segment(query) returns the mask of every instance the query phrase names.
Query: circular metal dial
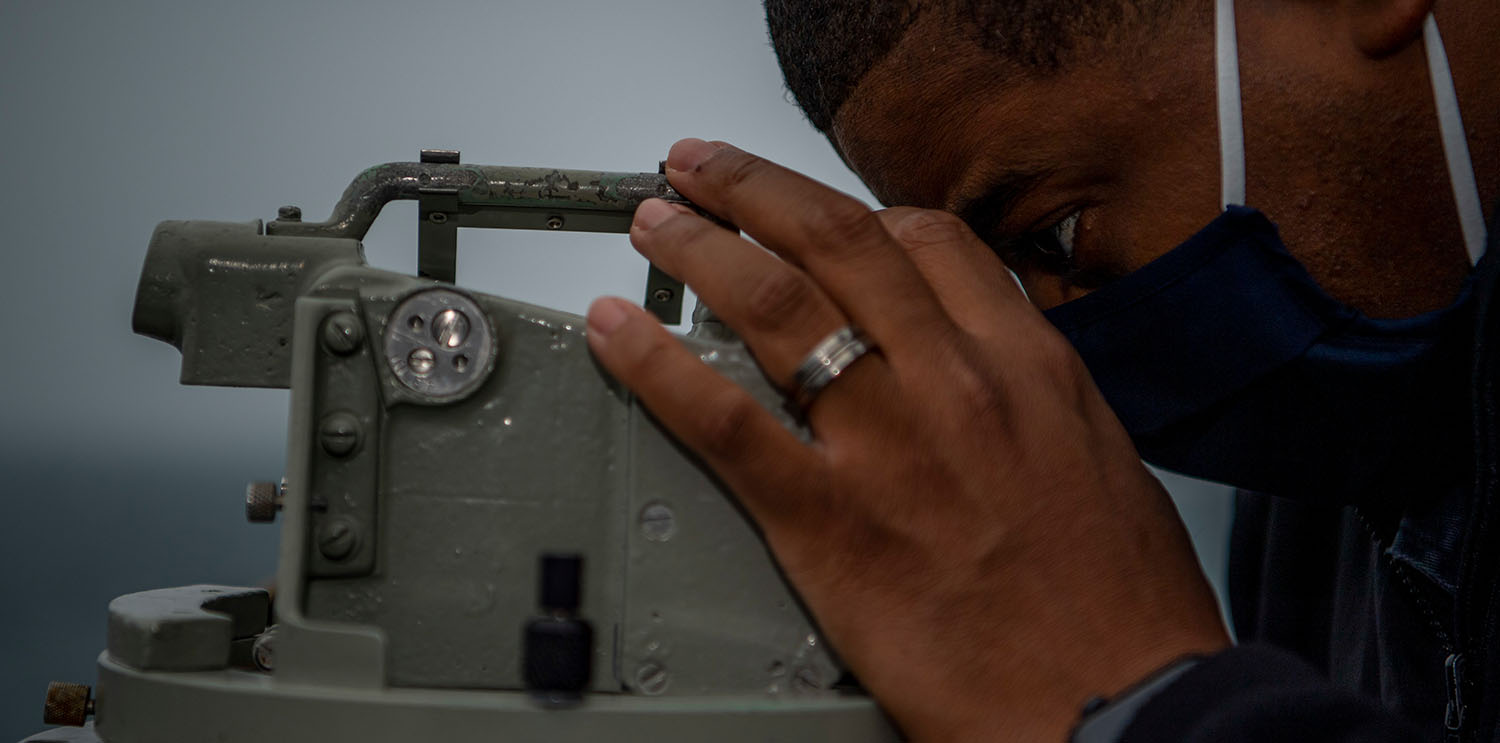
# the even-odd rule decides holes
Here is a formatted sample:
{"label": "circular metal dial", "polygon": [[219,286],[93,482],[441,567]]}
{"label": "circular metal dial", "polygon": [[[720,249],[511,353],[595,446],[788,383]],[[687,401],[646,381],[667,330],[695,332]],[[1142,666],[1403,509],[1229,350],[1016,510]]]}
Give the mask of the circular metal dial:
{"label": "circular metal dial", "polygon": [[384,343],[385,358],[396,378],[407,388],[434,402],[451,402],[466,396],[483,383],[491,367],[496,348],[493,331],[487,316],[476,302],[465,295],[449,289],[433,288],[418,292],[408,297],[395,308],[386,325]]}

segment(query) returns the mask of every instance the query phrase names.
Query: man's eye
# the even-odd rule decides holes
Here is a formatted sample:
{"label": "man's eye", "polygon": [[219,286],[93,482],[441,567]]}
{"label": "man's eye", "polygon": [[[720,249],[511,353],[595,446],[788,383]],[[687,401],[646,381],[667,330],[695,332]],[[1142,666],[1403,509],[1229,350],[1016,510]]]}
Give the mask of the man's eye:
{"label": "man's eye", "polygon": [[1009,266],[1030,266],[1045,272],[1060,275],[1069,275],[1077,271],[1073,260],[1082,209],[1077,209],[1052,225],[1032,232],[1006,237],[995,238],[987,241],[998,256]]}
{"label": "man's eye", "polygon": [[1076,232],[1081,212],[1075,211],[1051,227],[1033,234],[1033,241],[1038,251],[1051,256],[1067,259],[1071,259],[1074,253]]}

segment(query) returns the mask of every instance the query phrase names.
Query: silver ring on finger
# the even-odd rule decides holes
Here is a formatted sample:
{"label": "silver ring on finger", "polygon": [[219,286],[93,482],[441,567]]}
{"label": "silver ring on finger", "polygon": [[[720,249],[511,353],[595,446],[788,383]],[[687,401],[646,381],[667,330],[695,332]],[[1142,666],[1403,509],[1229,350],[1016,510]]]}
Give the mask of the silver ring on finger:
{"label": "silver ring on finger", "polygon": [[804,359],[795,371],[793,378],[793,398],[805,412],[817,396],[854,363],[863,356],[876,348],[864,333],[853,326],[847,325],[824,337]]}

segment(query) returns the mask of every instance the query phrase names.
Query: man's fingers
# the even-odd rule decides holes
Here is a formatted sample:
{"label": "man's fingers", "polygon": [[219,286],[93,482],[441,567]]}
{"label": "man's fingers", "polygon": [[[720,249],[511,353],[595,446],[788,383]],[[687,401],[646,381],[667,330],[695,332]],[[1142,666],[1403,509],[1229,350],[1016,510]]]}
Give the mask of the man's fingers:
{"label": "man's fingers", "polygon": [[[793,392],[795,371],[818,343],[850,321],[808,274],[732,233],[687,210],[679,210],[660,200],[649,200],[640,207],[630,234],[632,243],[658,267],[692,287],[703,302],[741,336],[771,380],[784,389]],[[839,394],[818,397],[810,412],[815,423],[823,417],[821,409],[842,407],[831,400],[851,400],[862,406],[890,371],[878,354],[855,364],[838,382]]]}
{"label": "man's fingers", "polygon": [[844,312],[892,352],[900,353],[899,346],[914,339],[951,330],[934,294],[875,214],[855,199],[797,173],[726,145],[689,139],[678,142],[669,153],[666,170],[675,187],[693,201],[737,225],[762,244],[808,272]]}
{"label": "man's fingers", "polygon": [[906,250],[908,256],[924,276],[953,322],[970,333],[984,335],[1014,311],[1035,312],[1016,281],[989,247],[974,234],[962,220],[948,212],[910,207],[893,207],[877,213],[888,231]]}
{"label": "man's fingers", "polygon": [[770,378],[784,388],[790,385],[795,369],[809,350],[821,339],[847,323],[847,319],[814,281],[801,271],[734,234],[693,213],[675,210],[664,201],[650,199],[639,208],[629,238],[642,254],[667,273],[691,286],[699,298],[742,337]]}
{"label": "man's fingers", "polygon": [[622,299],[605,297],[595,301],[587,314],[589,347],[607,370],[634,392],[658,420],[682,442],[701,456],[740,497],[760,523],[796,521],[812,504],[799,495],[811,474],[821,471],[822,461],[741,387],[709,368],[647,313]]}

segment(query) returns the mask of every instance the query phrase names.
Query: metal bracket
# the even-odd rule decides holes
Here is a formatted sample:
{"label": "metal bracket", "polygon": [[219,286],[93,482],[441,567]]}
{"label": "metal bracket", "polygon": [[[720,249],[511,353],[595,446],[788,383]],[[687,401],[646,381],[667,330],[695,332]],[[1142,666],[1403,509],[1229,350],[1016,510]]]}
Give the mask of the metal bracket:
{"label": "metal bracket", "polygon": [[[418,189],[419,214],[418,243],[418,276],[448,283],[456,282],[457,240],[458,221],[454,219],[459,209],[458,189],[454,187],[439,187],[425,186]],[[426,164],[458,164],[460,155],[456,150],[421,150],[420,162]]]}
{"label": "metal bracket", "polygon": [[665,324],[676,325],[681,323],[684,287],[683,283],[668,275],[654,264],[649,264],[646,289],[643,307]]}
{"label": "metal bracket", "polygon": [[381,338],[361,320],[361,308],[354,302],[335,300],[299,301],[298,312],[316,316],[321,327],[319,350],[313,361],[313,393],[309,420],[316,429],[311,438],[317,443],[306,452],[308,466],[301,483],[307,490],[309,512],[305,517],[310,524],[306,563],[308,576],[346,578],[367,575],[375,568],[379,537],[379,464],[380,419],[375,403],[379,398],[377,365],[381,360]]}
{"label": "metal bracket", "polygon": [[[643,307],[654,315],[664,324],[677,325],[681,323],[682,300],[685,290],[684,283],[672,277],[652,263],[648,267],[647,283]],[[658,162],[658,174],[665,176],[666,170],[666,160]]]}
{"label": "metal bracket", "polygon": [[[550,183],[550,175],[527,184],[527,189],[538,189],[535,196],[512,197],[515,187],[508,184],[495,190],[487,186],[479,190],[489,195],[487,199],[474,199],[445,174],[460,164],[460,153],[455,150],[421,150],[420,165],[441,166],[417,176],[416,198],[419,203],[418,254],[418,276],[443,282],[456,284],[457,236],[458,227],[543,229],[550,230],[621,232],[628,230],[631,214],[641,199],[656,196],[686,203],[663,179],[633,184],[628,195],[615,196],[600,188],[602,177],[588,187],[600,194],[598,202],[559,203],[559,195]],[[652,265],[648,270],[647,287],[643,307],[667,325],[681,324],[684,284]],[[564,193],[579,188],[580,182],[559,171],[553,171]],[[297,229],[288,222],[276,225],[282,229]],[[495,192],[506,194],[497,199]],[[658,175],[665,175],[660,166]]]}

